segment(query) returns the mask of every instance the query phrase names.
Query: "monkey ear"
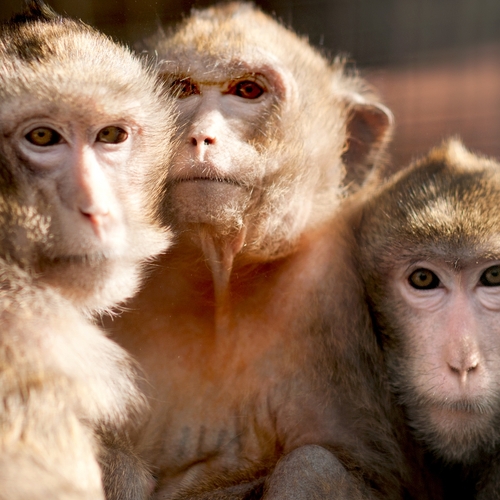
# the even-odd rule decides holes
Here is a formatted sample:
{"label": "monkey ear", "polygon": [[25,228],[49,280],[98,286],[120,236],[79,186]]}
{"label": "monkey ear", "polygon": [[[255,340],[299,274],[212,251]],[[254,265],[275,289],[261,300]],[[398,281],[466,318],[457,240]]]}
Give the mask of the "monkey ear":
{"label": "monkey ear", "polygon": [[362,185],[383,154],[392,134],[394,119],[390,110],[384,106],[378,103],[365,102],[361,97],[358,102],[351,104],[346,127],[347,136],[345,148],[342,158],[346,169],[344,183],[351,191]]}

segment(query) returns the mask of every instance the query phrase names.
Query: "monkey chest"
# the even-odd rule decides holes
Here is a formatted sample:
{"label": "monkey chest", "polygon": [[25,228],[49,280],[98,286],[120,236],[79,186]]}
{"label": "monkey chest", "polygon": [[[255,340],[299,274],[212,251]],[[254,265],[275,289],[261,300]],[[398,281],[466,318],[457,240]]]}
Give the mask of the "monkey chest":
{"label": "monkey chest", "polygon": [[[222,387],[211,386],[205,383],[198,386],[197,391],[194,385],[185,388],[184,395],[178,394],[172,395],[164,424],[160,426],[163,430],[155,439],[158,448],[154,463],[159,472],[159,490],[165,498],[178,489],[191,487],[209,479],[217,473],[242,471],[259,467],[263,463],[275,462],[282,448],[276,422],[276,410],[269,405],[268,394],[257,391],[240,392],[240,398],[235,398],[235,393]],[[272,388],[268,387],[269,392],[274,392]]]}
{"label": "monkey chest", "polygon": [[268,330],[260,324],[259,334],[254,334],[251,341],[238,341],[237,331],[231,343],[212,345],[207,340],[204,349],[202,340],[198,340],[199,348],[195,347],[196,342],[192,341],[189,349],[179,346],[175,352],[171,352],[166,366],[168,375],[163,371],[162,381],[156,380],[155,385],[160,394],[149,430],[148,443],[155,443],[149,460],[159,472],[159,488],[164,498],[177,489],[191,486],[220,473],[257,470],[265,464],[274,464],[282,453],[300,444],[299,440],[305,438],[310,429],[303,429],[304,424],[317,431],[320,417],[317,404],[308,399],[314,391],[303,370],[297,369],[302,363],[296,357],[285,336]]}

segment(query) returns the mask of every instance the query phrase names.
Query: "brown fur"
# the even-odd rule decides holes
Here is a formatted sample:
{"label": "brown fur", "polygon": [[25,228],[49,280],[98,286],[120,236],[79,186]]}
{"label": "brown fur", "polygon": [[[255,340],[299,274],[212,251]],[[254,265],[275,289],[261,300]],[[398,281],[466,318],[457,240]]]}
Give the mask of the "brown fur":
{"label": "brown fur", "polygon": [[[144,455],[154,465],[159,479],[155,498],[274,498],[294,490],[294,498],[330,498],[332,490],[351,498],[400,498],[399,450],[390,426],[384,427],[386,406],[378,364],[378,354],[367,316],[337,321],[340,311],[357,309],[361,294],[349,253],[344,219],[335,216],[343,191],[341,183],[346,168],[359,184],[381,153],[390,133],[391,117],[357,77],[347,75],[341,62],[329,63],[306,42],[253,7],[243,4],[230,4],[196,12],[168,36],[160,35],[147,43],[158,55],[160,69],[178,96],[180,143],[167,178],[164,217],[180,232],[174,248],[163,256],[143,289],[132,302],[129,311],[107,324],[115,339],[139,359],[150,380],[153,415],[140,440]],[[266,90],[251,102],[231,93],[236,81],[258,82]],[[305,471],[315,478],[298,486],[293,477]]]}
{"label": "brown fur", "polygon": [[[162,187],[172,128],[171,111],[153,72],[127,50],[82,23],[57,16],[40,2],[30,2],[25,11],[0,27],[0,281],[0,400],[3,408],[0,414],[0,498],[7,500],[30,499],[90,500],[105,499],[147,499],[154,483],[147,466],[132,448],[130,438],[147,414],[147,404],[137,385],[142,375],[124,350],[109,339],[84,316],[109,309],[136,291],[142,263],[166,247],[168,234],[158,223],[154,205]],[[116,153],[123,146],[98,142],[102,128],[117,125],[126,129],[132,145],[116,161]],[[32,145],[26,137],[34,127],[49,127],[63,136],[63,140],[47,148]],[[75,153],[82,154],[78,144],[90,142],[84,153],[95,156],[75,160]],[[98,213],[100,203],[109,213]],[[110,244],[105,236],[107,230],[113,238]]]}
{"label": "brown fur", "polygon": [[[480,279],[484,272],[500,260],[500,218],[497,211],[500,201],[500,166],[496,161],[469,153],[458,141],[451,140],[395,176],[364,205],[358,230],[359,267],[363,276],[393,390],[415,440],[410,454],[419,461],[428,478],[427,487],[416,498],[438,498],[489,499],[500,498],[500,474],[497,466],[500,441],[500,394],[497,383],[500,373],[498,316],[500,309],[497,286],[483,286]],[[431,269],[440,280],[440,287],[415,291],[408,279],[416,268]]]}

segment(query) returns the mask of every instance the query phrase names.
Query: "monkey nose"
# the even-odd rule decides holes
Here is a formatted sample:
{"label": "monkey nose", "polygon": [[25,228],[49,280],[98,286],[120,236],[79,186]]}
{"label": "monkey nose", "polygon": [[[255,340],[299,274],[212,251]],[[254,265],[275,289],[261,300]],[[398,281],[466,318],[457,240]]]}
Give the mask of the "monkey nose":
{"label": "monkey nose", "polygon": [[190,135],[189,141],[191,150],[191,154],[195,157],[200,161],[205,161],[205,156],[210,150],[209,146],[213,147],[216,143],[215,135],[210,134],[203,132],[197,133],[199,134],[194,133]]}
{"label": "monkey nose", "polygon": [[214,145],[216,141],[215,137],[213,135],[200,133],[201,134],[193,134],[190,138],[190,142],[192,146],[197,147],[202,147],[207,146]]}
{"label": "monkey nose", "polygon": [[468,358],[460,361],[452,362],[447,363],[449,368],[453,375],[457,376],[463,384],[475,371],[477,371],[479,364],[477,360],[472,358]]}
{"label": "monkey nose", "polygon": [[80,210],[82,214],[89,223],[92,230],[97,238],[104,240],[106,236],[108,228],[107,220],[109,215],[109,211],[102,210],[98,212],[96,212]]}
{"label": "monkey nose", "polygon": [[102,224],[103,220],[109,215],[109,210],[102,210],[98,212],[80,210],[83,215],[87,218],[88,218],[91,223],[97,225]]}
{"label": "monkey nose", "polygon": [[106,197],[106,192],[101,192],[97,189],[91,190],[84,190],[82,189],[77,203],[78,209],[82,215],[86,217],[91,222],[94,224],[101,224],[106,217],[110,214],[110,206]]}

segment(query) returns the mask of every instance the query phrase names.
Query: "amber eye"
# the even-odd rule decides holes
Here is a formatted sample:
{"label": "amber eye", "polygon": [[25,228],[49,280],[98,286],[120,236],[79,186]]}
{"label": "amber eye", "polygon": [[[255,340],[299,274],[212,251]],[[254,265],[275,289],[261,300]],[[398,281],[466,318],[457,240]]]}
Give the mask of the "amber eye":
{"label": "amber eye", "polygon": [[183,79],[175,80],[170,87],[172,94],[177,98],[185,98],[192,95],[200,94],[198,87],[194,84],[192,80],[188,78]]}
{"label": "amber eye", "polygon": [[128,133],[120,127],[114,126],[109,126],[100,130],[97,135],[97,142],[116,144],[124,142],[128,137]]}
{"label": "amber eye", "polygon": [[440,282],[439,278],[431,271],[427,269],[421,268],[413,272],[409,277],[409,283],[413,288],[418,289],[424,289],[424,290],[437,288],[439,286]]}
{"label": "amber eye", "polygon": [[39,127],[34,129],[24,136],[31,143],[38,146],[50,146],[59,143],[62,139],[60,134],[54,130],[50,128],[46,127]]}
{"label": "amber eye", "polygon": [[480,278],[480,282],[482,285],[491,287],[500,286],[500,265],[496,265],[489,268],[484,271]]}
{"label": "amber eye", "polygon": [[235,85],[229,89],[229,94],[235,95],[245,99],[256,99],[264,93],[264,89],[259,85],[255,82],[250,80],[245,80],[239,82]]}

